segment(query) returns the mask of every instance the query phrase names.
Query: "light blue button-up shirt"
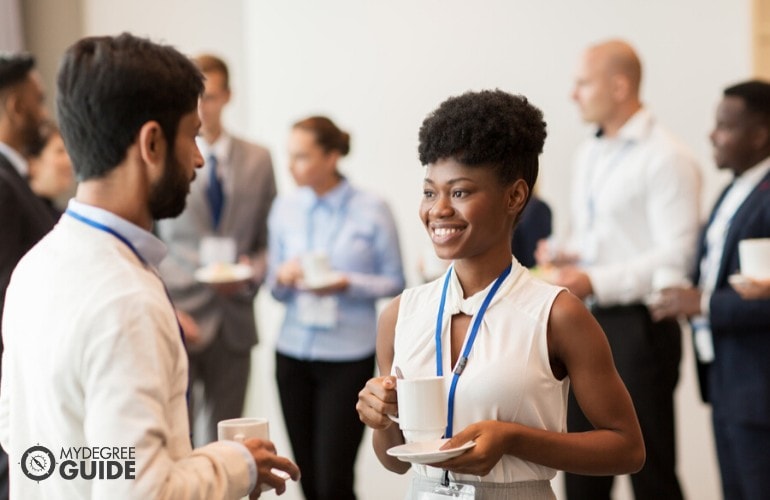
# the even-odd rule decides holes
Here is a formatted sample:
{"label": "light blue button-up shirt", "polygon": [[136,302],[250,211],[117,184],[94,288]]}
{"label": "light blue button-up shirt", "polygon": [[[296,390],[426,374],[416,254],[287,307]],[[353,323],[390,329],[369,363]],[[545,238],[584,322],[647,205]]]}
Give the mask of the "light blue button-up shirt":
{"label": "light blue button-up shirt", "polygon": [[[398,237],[393,217],[386,203],[377,196],[355,189],[344,179],[334,189],[319,198],[311,188],[301,188],[292,194],[279,197],[274,203],[269,219],[269,256],[268,283],[275,298],[287,305],[286,314],[277,343],[277,350],[281,354],[303,360],[350,361],[364,358],[374,353],[376,332],[376,300],[401,293],[405,285]],[[332,269],[345,275],[350,286],[343,292],[336,295],[338,300],[336,325],[330,328],[303,325],[299,320],[297,298],[303,291],[278,285],[275,278],[278,269],[284,262],[314,251],[322,251],[328,255]]]}

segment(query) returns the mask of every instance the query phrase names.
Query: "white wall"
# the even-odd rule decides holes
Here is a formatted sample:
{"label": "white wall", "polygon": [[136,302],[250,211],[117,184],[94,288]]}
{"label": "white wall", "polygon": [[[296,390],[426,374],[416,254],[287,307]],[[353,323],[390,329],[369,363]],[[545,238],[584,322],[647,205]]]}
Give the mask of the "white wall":
{"label": "white wall", "polygon": [[[232,129],[267,145],[272,150],[281,190],[292,189],[286,170],[285,140],[291,123],[309,114],[326,113],[353,135],[353,151],[341,166],[354,182],[380,192],[391,202],[401,231],[402,247],[412,283],[417,252],[427,243],[416,217],[422,171],[416,159],[416,134],[423,117],[447,97],[469,89],[498,88],[526,95],[545,112],[549,133],[542,161],[540,192],[555,210],[557,226],[564,226],[569,188],[569,165],[573,149],[587,132],[568,97],[576,61],[585,45],[608,37],[623,36],[639,48],[645,67],[644,97],[650,108],[697,153],[707,180],[704,206],[710,206],[721,178],[714,175],[707,138],[722,87],[750,75],[750,6],[747,0],[617,2],[613,0],[554,1],[506,0],[470,2],[459,0],[324,1],[178,0],[154,1],[84,0],[84,27],[89,34],[129,31],[173,44],[189,54],[208,49],[226,57],[232,66],[235,97],[226,118]],[[680,470],[687,497],[707,500],[720,498],[708,410],[697,401],[690,347],[686,341],[681,384],[677,393]],[[279,451],[289,452],[273,384],[273,344],[282,309],[264,293],[258,298],[258,316],[264,342],[257,348],[248,413],[269,415]],[[359,496],[364,500],[395,499],[406,481],[381,470],[366,442],[359,463]],[[294,484],[283,498],[302,498]],[[618,498],[630,498],[624,487]]]}

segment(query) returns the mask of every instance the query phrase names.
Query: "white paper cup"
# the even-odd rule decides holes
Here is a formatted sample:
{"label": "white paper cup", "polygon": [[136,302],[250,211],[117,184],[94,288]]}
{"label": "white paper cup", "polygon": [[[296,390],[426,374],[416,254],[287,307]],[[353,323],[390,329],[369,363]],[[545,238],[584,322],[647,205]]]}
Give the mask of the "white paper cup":
{"label": "white paper cup", "polygon": [[428,377],[397,380],[397,393],[399,413],[397,420],[407,442],[419,442],[435,440],[443,437],[447,423],[447,401],[444,377]]}
{"label": "white paper cup", "polygon": [[742,275],[755,279],[770,279],[770,238],[760,238],[758,239],[749,239],[741,240],[738,245],[740,270]]}
{"label": "white paper cup", "polygon": [[229,440],[241,442],[251,438],[256,438],[264,440],[269,440],[269,424],[267,418],[237,418],[220,421],[217,425],[218,435],[218,440]]}
{"label": "white paper cup", "polygon": [[[269,421],[265,418],[252,418],[244,417],[219,421],[217,425],[218,436],[218,440],[229,440],[243,443],[247,439],[255,438],[265,440],[269,440]],[[282,477],[286,480],[290,478],[282,471],[273,468],[273,473]],[[261,486],[261,491],[268,491],[274,488],[270,485],[264,482]]]}
{"label": "white paper cup", "polygon": [[652,277],[652,287],[653,291],[660,291],[667,288],[676,287],[683,287],[691,285],[685,274],[681,269],[672,267],[664,267],[654,270]]}
{"label": "white paper cup", "polygon": [[303,280],[307,286],[312,287],[322,286],[328,279],[331,269],[328,257],[324,252],[312,252],[302,255],[300,260],[303,274]]}
{"label": "white paper cup", "polygon": [[237,256],[237,247],[236,242],[233,238],[225,237],[205,237],[201,239],[199,250],[199,264],[204,267],[213,264],[230,264],[235,263]]}

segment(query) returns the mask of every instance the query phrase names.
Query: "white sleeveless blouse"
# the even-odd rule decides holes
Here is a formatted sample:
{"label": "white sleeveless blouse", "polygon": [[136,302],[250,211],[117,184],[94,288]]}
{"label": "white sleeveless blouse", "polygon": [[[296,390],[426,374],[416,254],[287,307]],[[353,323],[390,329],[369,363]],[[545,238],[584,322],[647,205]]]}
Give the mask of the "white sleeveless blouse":
{"label": "white sleeveless blouse", "polygon": [[[455,395],[453,433],[457,434],[470,424],[484,420],[514,422],[535,428],[566,433],[566,412],[569,383],[567,378],[560,381],[555,378],[550,367],[547,344],[547,328],[550,311],[556,297],[563,289],[533,278],[528,271],[514,259],[511,273],[503,282],[487,309],[465,368],[458,382]],[[395,332],[393,366],[399,366],[407,378],[436,375],[435,327],[444,279],[443,275],[435,281],[404,291],[401,297]],[[448,392],[452,376],[450,338],[449,334],[451,317],[461,311],[472,316],[477,311],[492,285],[465,300],[456,274],[452,272],[443,318],[442,337],[443,368]],[[511,455],[504,455],[487,476],[453,475],[454,479],[501,483],[553,479],[556,470],[523,460]],[[439,478],[442,470],[427,466],[414,464],[417,474]]]}

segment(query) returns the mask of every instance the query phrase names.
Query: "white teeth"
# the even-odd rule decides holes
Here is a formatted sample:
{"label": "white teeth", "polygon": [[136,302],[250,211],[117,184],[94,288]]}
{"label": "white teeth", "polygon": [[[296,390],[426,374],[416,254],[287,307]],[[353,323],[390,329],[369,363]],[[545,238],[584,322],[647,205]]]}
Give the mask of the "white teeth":
{"label": "white teeth", "polygon": [[445,236],[459,232],[459,229],[453,228],[434,228],[433,232],[437,236]]}

